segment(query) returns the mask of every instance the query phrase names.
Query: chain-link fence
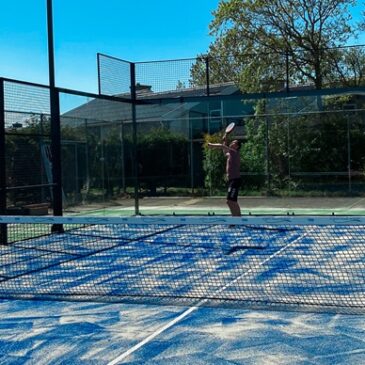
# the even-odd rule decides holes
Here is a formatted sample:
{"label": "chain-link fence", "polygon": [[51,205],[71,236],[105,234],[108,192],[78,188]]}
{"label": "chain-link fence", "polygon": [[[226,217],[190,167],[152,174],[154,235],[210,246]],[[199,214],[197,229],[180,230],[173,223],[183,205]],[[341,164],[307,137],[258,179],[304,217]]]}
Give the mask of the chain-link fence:
{"label": "chain-link fence", "polygon": [[362,87],[304,92],[272,94],[242,94],[229,83],[215,86],[213,95],[209,97],[192,92],[187,98],[171,98],[171,92],[159,92],[157,97],[147,93],[136,99],[93,94],[70,90],[56,89],[60,111],[60,147],[62,182],[54,180],[52,146],[57,135],[52,134],[50,111],[50,93],[48,87],[12,80],[2,79],[4,104],[2,113],[4,122],[1,131],[1,157],[3,161],[1,193],[6,197],[6,211],[11,213],[42,212],[52,209],[55,184],[61,183],[63,208],[74,211],[123,205],[124,197],[138,199],[147,196],[208,196],[225,194],[225,156],[220,152],[206,149],[207,141],[220,141],[225,126],[234,121],[237,125],[231,137],[243,141],[241,152],[241,173],[243,181],[243,195],[312,196],[343,196],[364,195],[365,163],[363,149],[365,142],[365,95]]}
{"label": "chain-link fence", "polygon": [[45,87],[30,84],[5,81],[4,90],[5,158],[7,198],[7,207],[10,212],[21,213],[44,211],[51,207],[52,184],[53,184],[50,168],[51,163],[47,149],[50,139],[50,123],[49,90]]}
{"label": "chain-link fence", "polygon": [[310,51],[296,50],[279,51],[270,53],[257,52],[250,54],[241,54],[236,56],[216,57],[208,55],[187,59],[141,62],[134,63],[98,53],[99,90],[100,94],[130,96],[132,80],[130,68],[133,63],[135,67],[135,82],[137,90],[137,98],[176,97],[205,95],[215,95],[217,87],[221,85],[229,85],[237,91],[253,93],[260,92],[278,92],[308,89],[314,89],[351,87],[365,85],[365,45],[320,49],[315,56]]}

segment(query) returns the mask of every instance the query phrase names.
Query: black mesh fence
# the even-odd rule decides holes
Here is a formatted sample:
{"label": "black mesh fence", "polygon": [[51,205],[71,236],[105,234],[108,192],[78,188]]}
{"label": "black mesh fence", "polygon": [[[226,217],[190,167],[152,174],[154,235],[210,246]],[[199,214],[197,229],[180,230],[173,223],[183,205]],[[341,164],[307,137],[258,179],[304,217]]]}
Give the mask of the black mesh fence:
{"label": "black mesh fence", "polygon": [[163,93],[165,97],[172,97],[184,91],[189,90],[195,95],[206,95],[206,78],[204,78],[202,82],[193,80],[191,72],[196,60],[197,59],[185,59],[181,60],[158,61],[152,62],[140,62],[136,63],[136,73],[137,99],[140,95],[142,97],[147,95]]}
{"label": "black mesh fence", "polygon": [[[365,140],[365,115],[362,96],[354,93],[344,96],[331,95],[239,100],[235,97],[187,102],[168,101],[137,106],[139,142],[150,139],[151,144],[140,142],[141,156],[151,156],[149,147],[164,135],[167,141],[170,135],[186,141],[186,148],[177,147],[184,159],[165,150],[158,151],[152,161],[165,161],[161,164],[152,162],[148,164],[148,173],[146,177],[157,180],[163,176],[162,171],[168,164],[164,159],[169,156],[174,159],[174,165],[180,166],[179,171],[188,173],[186,179],[175,171],[175,176],[185,183],[185,193],[198,193],[212,195],[222,195],[225,191],[225,158],[221,151],[210,150],[205,146],[208,141],[220,143],[225,126],[232,122],[236,123],[235,129],[228,140],[238,139],[242,141],[241,154],[241,174],[243,182],[243,195],[253,195],[342,196],[364,194],[365,162],[361,147]],[[167,189],[153,187],[152,192],[172,192],[174,185],[166,183]],[[177,140],[170,144],[178,146]]]}
{"label": "black mesh fence", "polygon": [[99,88],[99,94],[110,95],[119,95],[127,98],[131,98],[131,87],[130,62],[126,61],[113,57],[105,55],[99,53],[97,56]]}
{"label": "black mesh fence", "polygon": [[63,112],[61,118],[62,169],[63,173],[63,186],[66,206],[68,210],[76,206],[81,207],[86,207],[111,205],[118,198],[122,197],[131,190],[134,183],[133,176],[132,134],[131,111],[131,104],[101,97],[81,97],[69,91],[60,94],[61,108]]}
{"label": "black mesh fence", "polygon": [[246,191],[265,191],[271,195],[326,196],[340,196],[364,194],[364,158],[361,145],[365,142],[365,113],[363,109],[350,111],[334,111],[310,112],[264,115],[257,117],[245,117],[243,126],[244,140],[241,154],[243,164],[241,168]]}
{"label": "black mesh fence", "polygon": [[28,84],[6,81],[4,85],[5,131],[5,162],[7,193],[7,208],[9,212],[22,214],[44,212],[52,205],[52,184],[51,163],[47,146],[49,146],[50,136],[49,93],[48,88]]}
{"label": "black mesh fence", "polygon": [[220,56],[204,55],[195,58],[171,60],[140,62],[135,63],[135,80],[131,79],[131,63],[105,55],[98,55],[99,90],[101,94],[130,96],[130,90],[132,82],[136,84],[137,98],[169,98],[189,96],[217,95],[222,85],[230,86],[236,92],[252,93],[293,91],[307,89],[339,88],[365,85],[364,73],[365,45],[318,49],[316,53],[304,50],[279,50],[275,52],[249,51],[239,52],[235,55]]}
{"label": "black mesh fence", "polygon": [[[59,89],[61,121],[61,154],[63,207],[77,211],[86,208],[121,206],[123,197],[136,198],[147,196],[159,196],[226,195],[224,157],[220,151],[209,151],[206,146],[207,142],[221,142],[224,129],[232,121],[237,126],[229,138],[241,139],[241,174],[243,182],[242,195],[316,196],[320,195],[351,196],[364,194],[365,164],[363,150],[365,131],[365,104],[362,86],[340,90],[334,89],[300,93],[262,94],[243,94],[230,82],[209,85],[209,98],[206,86],[181,87],[175,95],[161,84],[154,89],[142,89],[149,80],[138,78],[144,69],[148,75],[156,63],[136,64],[137,79],[140,83],[136,101],[116,97]],[[38,212],[30,210],[37,206],[42,213],[52,206],[53,190],[50,107],[49,103],[50,93],[48,87],[4,79],[5,153],[7,210],[14,212]],[[170,65],[179,65],[170,61],[156,64],[156,75],[161,71],[173,85],[180,76],[166,71]],[[194,65],[186,59],[183,68],[186,76]],[[202,67],[213,67],[210,60],[202,59]],[[190,98],[181,97],[180,91]]]}

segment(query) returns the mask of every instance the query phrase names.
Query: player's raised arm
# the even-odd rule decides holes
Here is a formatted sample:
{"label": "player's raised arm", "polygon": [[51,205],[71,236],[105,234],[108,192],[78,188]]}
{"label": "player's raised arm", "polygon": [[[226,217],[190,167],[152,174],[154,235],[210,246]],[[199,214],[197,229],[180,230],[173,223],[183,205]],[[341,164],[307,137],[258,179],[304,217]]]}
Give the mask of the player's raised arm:
{"label": "player's raised arm", "polygon": [[227,152],[233,149],[230,148],[230,147],[225,144],[217,143],[208,143],[208,147],[210,148],[221,149],[224,151],[222,152]]}

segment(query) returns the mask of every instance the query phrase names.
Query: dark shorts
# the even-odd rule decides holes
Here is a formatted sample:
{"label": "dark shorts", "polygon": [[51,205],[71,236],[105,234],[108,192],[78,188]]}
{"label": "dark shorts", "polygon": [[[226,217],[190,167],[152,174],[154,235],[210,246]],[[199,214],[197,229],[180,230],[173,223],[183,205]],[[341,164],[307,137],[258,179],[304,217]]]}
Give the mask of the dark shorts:
{"label": "dark shorts", "polygon": [[241,179],[239,178],[235,179],[232,179],[228,181],[228,185],[227,200],[233,201],[237,201],[239,190],[239,189],[241,185]]}

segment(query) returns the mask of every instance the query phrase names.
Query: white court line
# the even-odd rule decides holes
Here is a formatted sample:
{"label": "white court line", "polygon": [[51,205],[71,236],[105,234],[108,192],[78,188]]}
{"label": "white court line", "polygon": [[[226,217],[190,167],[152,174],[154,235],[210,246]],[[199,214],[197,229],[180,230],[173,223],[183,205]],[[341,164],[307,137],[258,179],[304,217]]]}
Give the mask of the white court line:
{"label": "white court line", "polygon": [[[199,308],[209,300],[205,299],[198,302],[196,306],[191,307],[173,320],[169,322],[154,332],[143,340],[132,347],[107,364],[108,365],[117,365],[127,357],[136,351],[159,335],[180,321]],[[304,238],[311,230],[303,235],[292,242],[289,243],[278,251],[257,265],[255,268],[256,269],[264,264],[279,254],[292,244],[296,243],[300,239]],[[251,268],[251,269],[245,272],[241,275],[215,292],[213,294],[218,294],[226,289],[243,277],[247,275],[255,269]]]}
{"label": "white court line", "polygon": [[184,312],[179,316],[162,327],[134,346],[122,354],[120,355],[115,359],[108,363],[108,365],[115,365],[119,363],[119,362],[123,360],[131,354],[149,342],[160,334],[174,325],[190,314],[192,312],[199,308],[197,307],[191,307],[186,311]]}

